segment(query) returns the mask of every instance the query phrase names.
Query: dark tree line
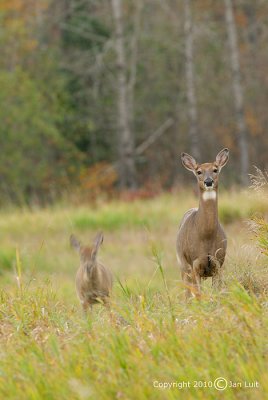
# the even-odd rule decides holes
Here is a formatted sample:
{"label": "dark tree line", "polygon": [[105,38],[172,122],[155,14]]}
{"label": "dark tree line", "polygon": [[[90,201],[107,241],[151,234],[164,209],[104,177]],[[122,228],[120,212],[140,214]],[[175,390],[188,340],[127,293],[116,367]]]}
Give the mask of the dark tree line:
{"label": "dark tree line", "polygon": [[268,28],[267,24],[268,4],[263,0],[223,0],[225,2],[180,0],[175,1],[137,0],[15,0],[11,2],[4,1],[0,8],[0,42],[2,53],[0,64],[0,111],[1,119],[0,136],[2,155],[0,162],[0,189],[2,198],[16,202],[37,200],[55,200],[65,189],[84,182],[81,176],[90,178],[92,166],[97,166],[101,175],[114,166],[117,176],[113,183],[118,188],[136,188],[153,182],[163,187],[169,187],[180,182],[185,177],[178,160],[181,151],[188,151],[202,161],[207,160],[222,147],[229,147],[232,155],[229,170],[225,172],[227,181],[246,184],[248,174],[254,164],[263,169],[267,168],[268,136],[266,132],[268,94],[267,75],[268,57],[267,44]]}

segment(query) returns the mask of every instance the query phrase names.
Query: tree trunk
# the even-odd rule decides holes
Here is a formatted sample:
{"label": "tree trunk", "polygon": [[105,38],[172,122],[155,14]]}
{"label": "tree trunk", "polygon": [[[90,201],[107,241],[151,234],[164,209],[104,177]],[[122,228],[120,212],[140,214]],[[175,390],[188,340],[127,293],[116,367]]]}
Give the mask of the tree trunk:
{"label": "tree trunk", "polygon": [[249,160],[249,154],[247,132],[244,111],[244,101],[241,80],[241,75],[239,58],[239,54],[237,34],[233,10],[232,0],[225,0],[225,15],[230,51],[230,57],[232,76],[232,83],[234,100],[234,104],[236,117],[237,133],[238,145],[240,153],[240,180],[242,184],[248,184]]}
{"label": "tree trunk", "polygon": [[131,129],[133,129],[134,111],[134,92],[136,83],[137,71],[138,46],[139,35],[140,33],[141,15],[143,4],[143,0],[136,0],[135,3],[136,8],[135,13],[133,19],[133,31],[131,43],[130,71],[130,75],[128,85],[128,103]]}
{"label": "tree trunk", "polygon": [[127,77],[127,69],[125,51],[123,26],[122,13],[122,5],[121,0],[112,0],[112,4],[115,26],[115,47],[117,58],[117,69],[118,91],[118,119],[119,141],[119,168],[120,188],[136,188],[136,172],[135,161],[134,140],[130,125],[128,90]]}
{"label": "tree trunk", "polygon": [[188,104],[189,126],[189,135],[190,147],[191,153],[195,158],[200,159],[200,153],[198,133],[197,118],[197,112],[196,97],[194,81],[193,49],[193,29],[192,25],[191,4],[191,0],[184,0],[184,7],[185,21],[184,25],[185,41],[185,56],[186,78],[187,98]]}

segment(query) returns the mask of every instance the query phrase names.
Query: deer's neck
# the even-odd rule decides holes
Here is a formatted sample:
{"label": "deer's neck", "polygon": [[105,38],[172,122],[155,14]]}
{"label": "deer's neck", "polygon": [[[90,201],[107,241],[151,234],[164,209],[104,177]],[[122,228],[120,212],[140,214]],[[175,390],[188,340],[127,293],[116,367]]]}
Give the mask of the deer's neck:
{"label": "deer's neck", "polygon": [[216,189],[212,191],[200,191],[199,196],[199,206],[197,214],[197,221],[198,229],[201,235],[206,236],[213,235],[218,227],[218,194]]}

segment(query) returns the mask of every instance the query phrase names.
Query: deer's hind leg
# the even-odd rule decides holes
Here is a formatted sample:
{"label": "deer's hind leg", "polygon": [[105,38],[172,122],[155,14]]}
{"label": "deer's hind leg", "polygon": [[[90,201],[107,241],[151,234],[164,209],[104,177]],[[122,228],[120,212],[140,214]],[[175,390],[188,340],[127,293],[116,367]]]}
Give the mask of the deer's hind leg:
{"label": "deer's hind leg", "polygon": [[91,303],[85,302],[83,303],[82,304],[82,308],[85,315],[86,315],[90,312],[91,314],[93,306]]}

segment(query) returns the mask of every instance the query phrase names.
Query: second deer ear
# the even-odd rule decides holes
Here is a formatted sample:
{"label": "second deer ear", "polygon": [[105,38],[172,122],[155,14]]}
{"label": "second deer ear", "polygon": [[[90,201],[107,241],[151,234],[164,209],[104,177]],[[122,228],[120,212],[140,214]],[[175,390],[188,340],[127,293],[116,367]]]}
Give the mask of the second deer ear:
{"label": "second deer ear", "polygon": [[103,233],[101,232],[99,233],[98,233],[94,241],[94,243],[91,256],[92,260],[95,260],[98,252],[98,250],[100,246],[103,242],[104,236],[103,238]]}
{"label": "second deer ear", "polygon": [[70,237],[70,243],[73,248],[79,252],[81,247],[81,244],[79,240],[72,234]]}
{"label": "second deer ear", "polygon": [[229,152],[228,148],[224,148],[226,149],[221,150],[216,157],[216,161],[217,165],[221,168],[226,165],[227,161],[228,163],[229,156]]}
{"label": "second deer ear", "polygon": [[197,169],[197,164],[194,158],[188,154],[186,153],[182,153],[181,156],[181,160],[184,167],[189,170],[193,172]]}

